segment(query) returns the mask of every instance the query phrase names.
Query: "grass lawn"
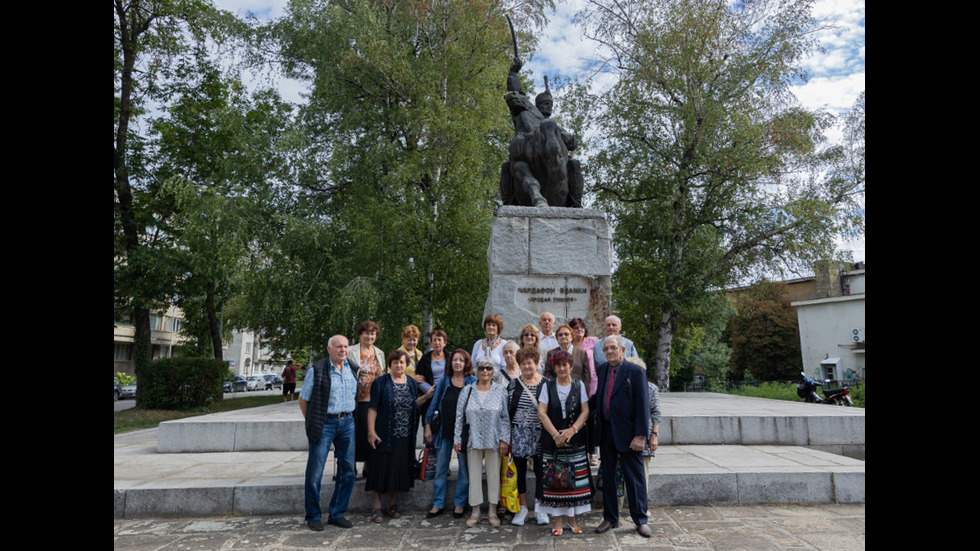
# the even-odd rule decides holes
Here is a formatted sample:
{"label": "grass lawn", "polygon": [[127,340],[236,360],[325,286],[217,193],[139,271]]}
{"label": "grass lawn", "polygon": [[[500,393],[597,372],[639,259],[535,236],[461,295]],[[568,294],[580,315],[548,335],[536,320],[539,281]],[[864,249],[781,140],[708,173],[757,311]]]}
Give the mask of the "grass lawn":
{"label": "grass lawn", "polygon": [[[786,383],[777,383],[765,382],[758,385],[747,385],[741,386],[736,389],[727,389],[719,391],[726,393],[747,396],[800,402],[804,401],[796,395],[797,383],[792,382]],[[851,387],[851,391],[850,396],[855,407],[865,408],[865,384],[863,381]],[[818,394],[822,394],[818,389]]]}
{"label": "grass lawn", "polygon": [[200,409],[183,411],[167,410],[144,410],[136,407],[114,413],[114,434],[157,427],[160,422],[189,417],[261,406],[282,402],[282,395],[273,395],[269,396],[260,396],[240,397],[214,402],[209,407]]}

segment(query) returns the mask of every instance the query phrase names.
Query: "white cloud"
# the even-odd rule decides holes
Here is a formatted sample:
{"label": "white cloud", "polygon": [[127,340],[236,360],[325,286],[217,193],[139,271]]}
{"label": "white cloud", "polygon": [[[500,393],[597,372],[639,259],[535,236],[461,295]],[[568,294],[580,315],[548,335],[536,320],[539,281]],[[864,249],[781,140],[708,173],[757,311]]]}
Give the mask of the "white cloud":
{"label": "white cloud", "polygon": [[855,101],[860,93],[865,90],[865,73],[863,72],[837,76],[812,78],[804,85],[793,87],[793,92],[804,106],[813,109],[824,109],[836,114],[840,114],[852,108]]}
{"label": "white cloud", "polygon": [[247,13],[251,12],[258,18],[265,21],[270,21],[283,15],[289,0],[214,0],[214,3],[217,8],[228,11],[240,17],[244,18]]}

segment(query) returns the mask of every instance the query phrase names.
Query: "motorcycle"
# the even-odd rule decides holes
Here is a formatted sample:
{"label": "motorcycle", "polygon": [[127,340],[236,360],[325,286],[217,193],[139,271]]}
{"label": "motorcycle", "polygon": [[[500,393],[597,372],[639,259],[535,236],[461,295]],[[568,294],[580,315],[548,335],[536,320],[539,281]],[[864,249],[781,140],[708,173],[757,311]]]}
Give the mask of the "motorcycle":
{"label": "motorcycle", "polygon": [[828,404],[849,407],[853,406],[850,396],[850,387],[843,387],[838,389],[822,390],[824,397],[821,399],[816,392],[816,388],[823,385],[801,372],[803,380],[798,386],[797,391],[798,396],[802,398],[808,403],[815,403]]}

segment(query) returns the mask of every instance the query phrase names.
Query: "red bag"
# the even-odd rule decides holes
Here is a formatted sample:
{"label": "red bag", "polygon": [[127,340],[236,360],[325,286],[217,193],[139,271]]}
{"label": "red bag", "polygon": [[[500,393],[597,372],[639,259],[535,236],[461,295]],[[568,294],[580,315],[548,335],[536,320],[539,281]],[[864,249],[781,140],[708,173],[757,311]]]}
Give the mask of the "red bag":
{"label": "red bag", "polygon": [[425,448],[419,452],[419,456],[416,465],[417,479],[424,482],[435,478],[437,455],[436,450],[433,445],[427,443]]}

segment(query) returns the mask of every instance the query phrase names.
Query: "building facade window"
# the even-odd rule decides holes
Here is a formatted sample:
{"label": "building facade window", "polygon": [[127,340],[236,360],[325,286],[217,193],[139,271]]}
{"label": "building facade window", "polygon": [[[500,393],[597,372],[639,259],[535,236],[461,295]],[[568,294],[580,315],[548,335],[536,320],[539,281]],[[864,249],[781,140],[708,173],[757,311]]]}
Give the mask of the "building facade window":
{"label": "building facade window", "polygon": [[176,333],[180,333],[180,318],[167,316],[166,319],[166,330],[170,332]]}
{"label": "building facade window", "polygon": [[160,316],[151,314],[149,317],[150,325],[150,329],[153,330],[159,331],[163,330],[163,318]]}
{"label": "building facade window", "polygon": [[114,345],[114,360],[119,361],[127,361],[131,360],[132,343],[127,343],[115,342]]}

